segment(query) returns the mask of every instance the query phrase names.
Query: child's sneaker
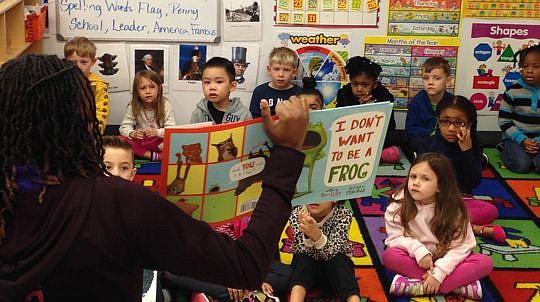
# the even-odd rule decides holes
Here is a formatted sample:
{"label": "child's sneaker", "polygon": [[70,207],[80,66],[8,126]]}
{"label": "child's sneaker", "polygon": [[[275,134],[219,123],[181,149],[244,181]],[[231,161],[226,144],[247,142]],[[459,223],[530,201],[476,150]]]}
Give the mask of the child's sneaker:
{"label": "child's sneaker", "polygon": [[423,281],[419,279],[408,278],[402,275],[396,274],[393,279],[390,287],[389,294],[396,296],[418,296],[423,295]]}
{"label": "child's sneaker", "polygon": [[390,163],[395,163],[399,162],[400,158],[400,151],[398,147],[394,146],[389,146],[391,147],[384,148],[382,151],[380,160],[381,162]]}
{"label": "child's sneaker", "polygon": [[472,299],[477,300],[481,300],[482,298],[482,289],[481,284],[479,280],[477,280],[465,286],[460,287],[454,290],[453,293]]}

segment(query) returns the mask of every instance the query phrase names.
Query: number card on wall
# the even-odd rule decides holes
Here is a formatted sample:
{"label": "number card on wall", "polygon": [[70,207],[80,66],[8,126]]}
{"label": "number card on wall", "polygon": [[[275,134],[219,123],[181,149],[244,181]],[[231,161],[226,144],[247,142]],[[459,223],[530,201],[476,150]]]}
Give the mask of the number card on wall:
{"label": "number card on wall", "polygon": [[[414,37],[367,37],[365,40],[365,56],[371,60],[381,65],[382,69],[380,76],[380,82],[395,96],[394,109],[406,109],[409,102],[419,91],[423,89],[422,80],[422,64],[430,57],[443,57],[448,60],[451,68],[451,74],[455,79],[459,39],[455,38],[436,38]],[[450,93],[454,93],[454,80],[447,89]]]}
{"label": "number card on wall", "polygon": [[319,26],[337,26],[341,27],[345,26],[356,27],[377,27],[378,21],[379,0],[276,0],[274,5],[275,9],[275,25]]}

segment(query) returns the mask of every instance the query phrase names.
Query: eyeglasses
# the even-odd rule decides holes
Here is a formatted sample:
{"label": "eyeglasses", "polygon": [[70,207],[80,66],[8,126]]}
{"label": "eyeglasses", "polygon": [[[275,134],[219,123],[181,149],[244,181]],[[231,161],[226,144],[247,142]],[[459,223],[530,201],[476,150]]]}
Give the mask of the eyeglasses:
{"label": "eyeglasses", "polygon": [[451,125],[452,125],[457,128],[465,127],[467,123],[467,122],[461,120],[457,120],[453,121],[449,119],[438,119],[438,122],[440,126],[444,127],[448,127]]}

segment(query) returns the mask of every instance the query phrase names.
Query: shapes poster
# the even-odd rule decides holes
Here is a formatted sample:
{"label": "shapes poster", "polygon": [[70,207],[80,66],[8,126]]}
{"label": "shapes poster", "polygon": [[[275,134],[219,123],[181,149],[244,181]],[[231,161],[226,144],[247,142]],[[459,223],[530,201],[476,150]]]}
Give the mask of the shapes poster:
{"label": "shapes poster", "polygon": [[[422,64],[430,57],[442,56],[448,60],[451,68],[451,75],[455,78],[459,39],[455,38],[401,37],[366,37],[364,55],[371,60],[381,65],[382,69],[379,79],[384,86],[395,96],[394,109],[406,109],[409,102],[415,96],[417,92],[423,89],[422,78]],[[454,92],[454,80],[447,90],[452,93]]]}
{"label": "shapes poster", "polygon": [[323,94],[325,107],[330,108],[335,107],[336,98],[338,90],[349,81],[345,69],[345,64],[349,57],[350,34],[346,33],[333,33],[320,31],[320,33],[281,32],[277,34],[277,38],[280,40],[281,46],[285,46],[295,50],[299,58],[299,63],[296,84],[302,86],[301,78],[305,77],[309,77],[313,76],[317,82],[316,88]]}
{"label": "shapes poster", "polygon": [[463,0],[463,17],[486,18],[527,18],[536,19],[540,18],[540,0],[527,0],[523,1],[501,0]]}
{"label": "shapes poster", "polygon": [[457,85],[461,89],[459,93],[470,99],[481,114],[490,115],[498,114],[499,106],[506,88],[513,84],[520,76],[517,63],[514,67],[514,56],[519,50],[540,42],[540,25],[536,24],[500,23],[490,22],[488,23],[473,23],[466,26],[471,32],[464,33],[468,37],[469,43],[461,45],[462,60],[467,60],[459,63],[461,67]]}
{"label": "shapes poster", "polygon": [[[243,122],[217,125],[199,124],[165,129],[163,157],[161,167],[160,194],[172,202],[194,218],[217,224],[250,215],[255,206],[262,191],[262,177],[272,146],[262,127],[262,118]],[[296,186],[296,192],[292,201],[293,205],[347,199],[370,195],[374,182],[392,107],[391,103],[385,102],[310,112],[310,123],[302,151],[306,154],[301,175]]]}
{"label": "shapes poster", "polygon": [[459,31],[461,0],[391,0],[389,5],[388,28],[388,35],[397,36],[426,36],[449,37],[458,37]]}
{"label": "shapes poster", "polygon": [[369,27],[377,27],[378,23],[379,0],[275,0],[275,25],[282,25],[313,26],[332,26]]}

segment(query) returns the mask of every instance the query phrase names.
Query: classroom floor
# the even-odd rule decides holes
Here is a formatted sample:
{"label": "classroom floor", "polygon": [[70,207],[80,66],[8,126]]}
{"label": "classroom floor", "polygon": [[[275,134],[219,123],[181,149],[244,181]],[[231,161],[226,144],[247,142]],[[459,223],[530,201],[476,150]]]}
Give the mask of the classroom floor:
{"label": "classroom floor", "polygon": [[[494,149],[484,149],[489,158],[489,167],[484,170],[482,183],[473,191],[476,196],[496,205],[499,211],[499,218],[495,223],[504,227],[508,238],[504,244],[477,237],[477,245],[475,252],[487,254],[494,260],[494,271],[481,281],[483,289],[483,301],[540,301],[540,175],[535,173],[523,174],[512,173],[502,165],[498,151]],[[388,198],[403,181],[410,165],[404,156],[398,164],[380,166],[371,196],[351,201],[349,205],[355,215],[350,234],[350,240],[353,241],[354,251],[353,259],[363,301],[467,301],[454,296],[444,296],[404,298],[394,297],[386,294],[393,275],[382,266],[380,259],[384,246],[385,233],[383,216]],[[144,164],[140,168],[136,180],[156,190],[160,179],[154,174],[145,174]],[[282,262],[290,262],[291,255],[288,249],[291,241],[285,229],[280,245]],[[331,301],[314,296],[311,301]],[[154,167],[153,171],[160,171]]]}

